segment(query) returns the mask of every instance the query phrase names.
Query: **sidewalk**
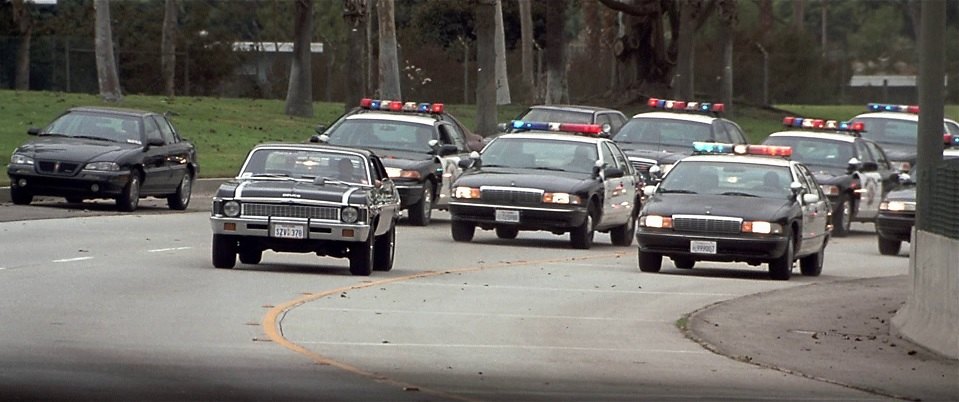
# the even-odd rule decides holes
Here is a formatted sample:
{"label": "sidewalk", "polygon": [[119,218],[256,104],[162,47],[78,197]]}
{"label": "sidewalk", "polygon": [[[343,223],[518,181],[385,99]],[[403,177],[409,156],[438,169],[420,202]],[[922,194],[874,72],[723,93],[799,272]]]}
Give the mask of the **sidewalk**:
{"label": "sidewalk", "polygon": [[891,397],[914,400],[959,400],[959,361],[945,359],[890,333],[890,319],[903,304],[908,294],[909,276],[886,277],[822,283],[751,295],[708,306],[691,314],[686,331],[688,336],[714,352],[748,363]]}

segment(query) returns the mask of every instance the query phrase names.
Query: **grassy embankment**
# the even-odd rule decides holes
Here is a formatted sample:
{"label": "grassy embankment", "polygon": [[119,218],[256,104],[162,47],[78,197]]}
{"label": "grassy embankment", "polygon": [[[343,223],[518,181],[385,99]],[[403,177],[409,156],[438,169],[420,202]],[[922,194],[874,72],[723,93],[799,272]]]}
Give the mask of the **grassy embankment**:
{"label": "grassy embankment", "polygon": [[[196,144],[201,167],[201,177],[226,177],[234,175],[249,149],[257,143],[273,141],[294,142],[305,142],[314,133],[313,128],[316,124],[329,124],[343,112],[343,104],[319,102],[314,104],[315,118],[290,118],[283,113],[284,104],[283,100],[264,100],[224,98],[181,97],[171,100],[158,96],[127,95],[120,104],[107,104],[94,95],[47,92],[23,92],[0,90],[0,167],[5,167],[14,148],[31,137],[26,134],[27,128],[44,126],[69,107],[100,105],[142,109],[160,112],[173,112],[172,121],[182,135]],[[779,130],[783,114],[767,110],[740,108],[731,118],[741,125],[752,142],[759,142],[769,133]],[[798,115],[840,119],[846,119],[865,110],[863,105],[823,106],[785,105],[778,107]],[[469,127],[474,127],[475,107],[471,105],[447,105],[447,109]],[[498,107],[499,122],[507,121],[525,108],[521,104]],[[646,110],[642,105],[624,109],[628,116]],[[946,116],[959,116],[959,106],[948,106]],[[0,185],[9,185],[9,178],[4,173],[0,177]]]}

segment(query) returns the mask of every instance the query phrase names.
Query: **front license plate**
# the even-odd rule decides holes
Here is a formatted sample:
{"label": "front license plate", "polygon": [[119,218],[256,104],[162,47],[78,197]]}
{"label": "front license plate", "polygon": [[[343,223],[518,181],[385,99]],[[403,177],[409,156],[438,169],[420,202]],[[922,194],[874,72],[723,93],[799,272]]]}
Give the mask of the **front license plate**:
{"label": "front license plate", "polygon": [[700,254],[717,254],[717,246],[715,241],[690,241],[690,252]]}
{"label": "front license plate", "polygon": [[495,210],[495,220],[498,222],[519,223],[520,219],[520,212],[515,210]]}
{"label": "front license plate", "polygon": [[272,233],[273,237],[280,238],[301,239],[305,239],[305,229],[304,225],[292,224],[285,224],[273,223]]}

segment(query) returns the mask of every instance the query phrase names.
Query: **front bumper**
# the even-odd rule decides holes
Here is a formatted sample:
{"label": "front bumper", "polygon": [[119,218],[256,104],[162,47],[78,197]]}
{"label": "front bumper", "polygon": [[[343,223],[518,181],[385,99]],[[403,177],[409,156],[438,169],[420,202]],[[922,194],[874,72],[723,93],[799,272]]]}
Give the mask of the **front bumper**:
{"label": "front bumper", "polygon": [[[680,233],[664,230],[653,230],[639,227],[636,235],[640,252],[661,254],[670,257],[678,256],[691,257],[696,260],[713,261],[724,261],[766,262],[782,256],[786,249],[786,237],[774,235],[731,235],[715,236],[700,234]],[[690,244],[692,240],[716,242],[716,254],[694,253],[690,251]]]}
{"label": "front bumper", "polygon": [[880,212],[875,221],[877,231],[878,235],[884,238],[893,239],[907,242],[911,241],[911,234],[915,219],[915,215],[911,214],[900,214]]}
{"label": "front bumper", "polygon": [[[365,223],[348,224],[336,221],[312,219],[307,219],[272,217],[267,219],[244,217],[228,217],[220,215],[215,215],[211,217],[212,230],[216,234],[261,238],[279,242],[288,242],[292,243],[301,242],[330,241],[359,242],[368,239],[371,229],[369,225]],[[279,238],[273,236],[272,224],[282,224],[303,225],[305,238],[301,239]]]}
{"label": "front bumper", "polygon": [[[498,226],[507,226],[516,227],[520,230],[533,230],[566,231],[582,225],[588,214],[586,206],[541,207],[489,204],[456,201],[450,203],[451,220],[457,221],[472,222],[483,228],[492,228]],[[519,211],[519,222],[504,222],[496,220],[496,210]]]}
{"label": "front bumper", "polygon": [[[30,166],[17,167],[10,166],[7,173],[12,187],[16,187],[28,192],[33,195],[67,197],[102,198],[113,198],[121,194],[129,179],[130,171],[105,172],[101,171],[94,172],[82,171],[73,176],[45,174],[39,174]],[[21,185],[22,181],[26,185]]]}

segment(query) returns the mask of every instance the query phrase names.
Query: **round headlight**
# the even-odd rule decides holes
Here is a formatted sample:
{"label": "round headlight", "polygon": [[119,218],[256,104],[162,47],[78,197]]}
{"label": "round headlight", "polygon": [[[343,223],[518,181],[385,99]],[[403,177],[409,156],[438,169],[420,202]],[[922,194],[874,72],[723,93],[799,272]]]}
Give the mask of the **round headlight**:
{"label": "round headlight", "polygon": [[236,201],[230,201],[224,202],[223,207],[223,212],[225,216],[231,217],[235,217],[239,216],[241,212],[240,203]]}
{"label": "round headlight", "polygon": [[357,221],[359,216],[359,211],[354,207],[344,207],[341,212],[341,220],[345,223],[353,223]]}

